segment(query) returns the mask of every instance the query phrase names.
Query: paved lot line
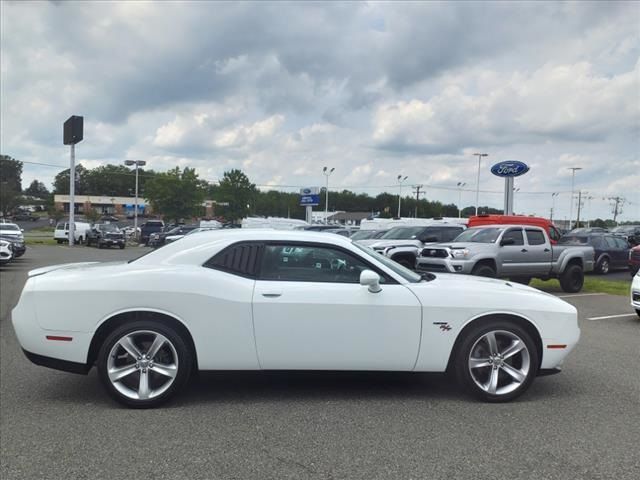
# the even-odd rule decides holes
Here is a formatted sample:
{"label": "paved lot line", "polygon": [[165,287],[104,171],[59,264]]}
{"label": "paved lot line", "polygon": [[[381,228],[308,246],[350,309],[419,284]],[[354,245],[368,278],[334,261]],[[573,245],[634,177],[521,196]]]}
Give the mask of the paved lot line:
{"label": "paved lot line", "polygon": [[622,314],[605,316],[595,317],[588,318],[588,320],[594,321],[597,320],[602,320],[606,319],[619,318],[636,316],[636,314],[634,313],[631,313],[627,314]]}
{"label": "paved lot line", "polygon": [[571,298],[578,297],[591,296],[595,296],[608,295],[604,293],[586,293],[584,294],[575,294],[563,295],[559,295],[558,298]]}

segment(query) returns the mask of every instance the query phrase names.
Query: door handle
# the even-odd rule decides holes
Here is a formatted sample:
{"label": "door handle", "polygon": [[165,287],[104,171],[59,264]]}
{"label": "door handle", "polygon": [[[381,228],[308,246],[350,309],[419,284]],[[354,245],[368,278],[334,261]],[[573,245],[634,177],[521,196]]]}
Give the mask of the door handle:
{"label": "door handle", "polygon": [[262,293],[262,296],[268,298],[276,298],[281,296],[283,294],[279,293]]}
{"label": "door handle", "polygon": [[523,253],[528,252],[528,250],[523,248],[521,251]]}
{"label": "door handle", "polygon": [[550,252],[550,249],[546,248],[545,247],[544,252]]}

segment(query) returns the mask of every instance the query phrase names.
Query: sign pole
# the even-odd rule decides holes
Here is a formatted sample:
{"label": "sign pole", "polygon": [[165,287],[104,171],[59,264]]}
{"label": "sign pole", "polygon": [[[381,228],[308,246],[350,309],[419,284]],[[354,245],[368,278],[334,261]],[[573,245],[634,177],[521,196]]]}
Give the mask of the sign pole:
{"label": "sign pole", "polygon": [[70,186],[69,190],[70,194],[69,201],[69,223],[68,236],[69,246],[73,246],[75,238],[75,225],[74,221],[75,199],[75,144],[70,144]]}
{"label": "sign pole", "polygon": [[308,223],[312,223],[312,206],[308,205],[306,207],[306,222]]}
{"label": "sign pole", "polygon": [[514,177],[505,177],[505,181],[504,204],[504,215],[513,215],[513,208],[514,186]]}

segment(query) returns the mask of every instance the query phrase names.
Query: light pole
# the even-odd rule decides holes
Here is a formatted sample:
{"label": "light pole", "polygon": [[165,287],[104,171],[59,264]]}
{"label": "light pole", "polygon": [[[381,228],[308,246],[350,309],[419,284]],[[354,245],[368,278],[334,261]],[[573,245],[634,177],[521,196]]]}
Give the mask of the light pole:
{"label": "light pole", "polygon": [[550,221],[553,222],[553,216],[555,208],[555,199],[559,194],[559,192],[555,192],[553,193],[552,194],[552,205],[550,213]]}
{"label": "light pole", "polygon": [[476,196],[476,200],[475,213],[476,217],[478,215],[479,203],[479,185],[480,179],[481,165],[481,161],[482,157],[486,157],[489,155],[486,153],[474,153],[473,155],[478,157],[478,170],[477,175]]}
{"label": "light pole", "polygon": [[401,195],[402,183],[408,179],[408,176],[406,176],[398,175],[397,179],[399,183],[399,190],[398,211],[398,218],[401,218]]}
{"label": "light pole", "polygon": [[331,168],[329,169],[325,166],[323,169],[323,175],[325,175],[326,179],[325,200],[325,222],[323,223],[327,224],[328,222],[328,204],[329,188],[328,190],[329,184],[329,177],[333,172],[336,168]]}
{"label": "light pole", "polygon": [[461,199],[462,191],[463,187],[467,184],[464,182],[457,182],[457,186],[459,190],[459,199],[458,203],[459,217],[457,218],[461,218]]}
{"label": "light pole", "polygon": [[138,237],[138,227],[137,229],[138,221],[138,168],[142,166],[146,165],[146,161],[138,160],[125,160],[125,165],[130,166],[135,165],[135,194],[134,217],[134,237],[137,241]]}
{"label": "light pole", "polygon": [[572,229],[572,227],[573,217],[572,219],[573,211],[574,192],[575,178],[575,172],[579,170],[582,170],[582,167],[570,167],[567,169],[572,170],[571,198],[570,206],[569,227],[569,231],[573,230]]}

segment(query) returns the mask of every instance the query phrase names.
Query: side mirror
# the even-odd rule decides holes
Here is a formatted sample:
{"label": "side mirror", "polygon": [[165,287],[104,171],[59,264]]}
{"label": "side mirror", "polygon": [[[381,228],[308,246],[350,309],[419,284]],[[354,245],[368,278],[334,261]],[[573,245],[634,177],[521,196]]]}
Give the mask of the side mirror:
{"label": "side mirror", "polygon": [[502,246],[506,246],[515,244],[515,240],[512,238],[505,238],[501,240],[500,245]]}
{"label": "side mirror", "polygon": [[367,270],[361,271],[360,278],[360,285],[368,287],[369,292],[373,293],[377,293],[381,291],[380,282],[380,276],[372,270]]}

